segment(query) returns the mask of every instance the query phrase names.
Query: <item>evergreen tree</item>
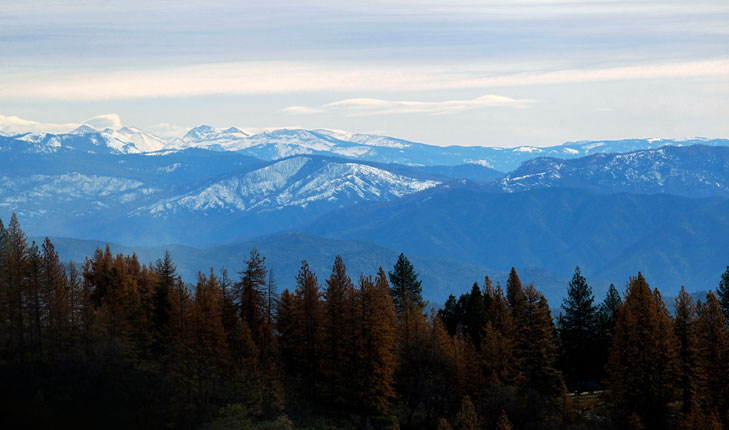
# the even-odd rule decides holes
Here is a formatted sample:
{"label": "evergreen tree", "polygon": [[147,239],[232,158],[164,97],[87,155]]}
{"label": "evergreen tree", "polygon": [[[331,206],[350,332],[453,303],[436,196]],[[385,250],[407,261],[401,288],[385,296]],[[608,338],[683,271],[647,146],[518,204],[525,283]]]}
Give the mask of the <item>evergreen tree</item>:
{"label": "evergreen tree", "polygon": [[421,282],[415,272],[413,267],[405,255],[401,253],[394,267],[392,272],[389,272],[389,278],[391,286],[391,294],[395,307],[398,316],[401,315],[404,309],[409,306],[415,306],[422,309],[425,305],[422,296],[422,291]]}
{"label": "evergreen tree", "polygon": [[323,340],[325,345],[322,356],[322,363],[327,393],[333,400],[339,401],[343,400],[343,395],[347,390],[349,374],[348,366],[352,364],[345,359],[347,355],[347,340],[356,334],[349,331],[352,324],[349,320],[354,316],[348,312],[347,303],[353,293],[354,286],[346,272],[346,267],[339,255],[335,258],[330,277],[326,282],[327,286],[323,294],[324,302]]}
{"label": "evergreen tree", "polygon": [[561,394],[560,377],[559,373],[555,368],[558,352],[558,341],[556,329],[552,320],[548,303],[542,295],[531,283],[524,291],[525,298],[524,309],[524,317],[521,324],[516,328],[522,332],[519,337],[516,351],[523,380],[522,388],[526,391],[533,390],[549,398],[555,398]]}
{"label": "evergreen tree", "polygon": [[321,295],[316,275],[310,270],[307,261],[303,261],[296,279],[294,325],[294,359],[298,373],[307,381],[308,395],[316,394],[317,385],[320,383],[321,365],[320,359],[323,348],[323,334],[322,330],[324,319],[322,303],[320,299]]}
{"label": "evergreen tree", "polygon": [[22,230],[14,212],[6,230],[6,245],[5,260],[6,280],[5,301],[8,310],[9,332],[9,347],[11,354],[22,362],[26,359],[27,347],[27,336],[26,332],[28,323],[26,318],[27,286],[27,273],[29,261],[27,239],[25,234]]}
{"label": "evergreen tree", "polygon": [[582,389],[596,386],[599,379],[600,368],[595,366],[596,361],[597,319],[596,309],[593,304],[594,298],[590,287],[577,266],[562,306],[564,313],[559,316],[559,332],[563,353],[562,362],[568,388],[573,389]]}
{"label": "evergreen tree", "polygon": [[726,270],[721,276],[721,278],[717,291],[717,293],[723,314],[724,312],[725,319],[729,320],[729,266],[727,266]]}
{"label": "evergreen tree", "polygon": [[627,290],[625,301],[619,312],[609,364],[610,395],[616,415],[627,422],[631,416],[637,417],[648,429],[661,429],[666,428],[669,416],[669,404],[677,398],[674,386],[677,379],[678,368],[675,336],[670,317],[661,300],[653,294],[643,276],[639,273],[637,278],[631,278]]}
{"label": "evergreen tree", "polygon": [[356,313],[360,333],[354,333],[358,340],[361,350],[358,369],[355,369],[359,397],[364,402],[364,406],[370,410],[385,411],[389,399],[395,397],[395,372],[397,365],[396,339],[397,321],[393,304],[390,295],[390,287],[387,281],[387,277],[383,269],[380,268],[373,284],[370,277],[361,276],[357,293],[359,308]]}
{"label": "evergreen tree", "polygon": [[496,429],[497,430],[513,430],[512,424],[511,423],[508,418],[505,411],[502,409],[501,413],[497,422]]}
{"label": "evergreen tree", "polygon": [[729,419],[725,412],[729,407],[729,367],[727,363],[729,359],[729,330],[719,301],[710,290],[706,296],[706,302],[700,306],[697,321],[697,348],[699,352],[699,374],[706,376],[704,388],[698,395],[700,404],[708,415],[718,410],[721,418],[726,426]]}
{"label": "evergreen tree", "polygon": [[522,318],[526,299],[523,287],[520,279],[514,267],[512,267],[509,276],[507,280],[506,297],[514,319],[516,321],[521,318]]}
{"label": "evergreen tree", "polygon": [[469,296],[464,320],[465,329],[477,350],[480,350],[481,345],[482,333],[488,321],[487,307],[485,301],[478,284],[474,283]]}
{"label": "evergreen tree", "polygon": [[456,297],[452,294],[450,294],[444,305],[444,307],[438,311],[438,315],[441,319],[446,328],[451,336],[456,335],[458,327],[460,323],[460,319],[458,314]]}
{"label": "evergreen tree", "polygon": [[461,408],[456,418],[456,430],[477,430],[479,427],[479,419],[473,404],[468,396],[464,396],[461,404]]}
{"label": "evergreen tree", "polygon": [[252,249],[248,259],[244,261],[244,268],[240,273],[240,280],[237,286],[237,298],[240,309],[240,317],[247,325],[251,331],[256,344],[262,352],[268,353],[268,345],[262,346],[262,340],[271,338],[266,333],[270,328],[267,324],[267,312],[266,307],[265,292],[267,288],[267,271],[265,265],[265,258],[260,255],[256,249]]}
{"label": "evergreen tree", "polygon": [[441,418],[438,423],[438,425],[437,430],[452,430],[452,428],[446,419],[442,418]]}
{"label": "evergreen tree", "polygon": [[157,275],[158,281],[155,293],[155,302],[154,306],[155,312],[155,330],[159,337],[164,337],[168,322],[170,306],[170,292],[175,285],[176,281],[176,266],[172,259],[171,254],[166,249],[163,258],[156,261],[155,271]]}

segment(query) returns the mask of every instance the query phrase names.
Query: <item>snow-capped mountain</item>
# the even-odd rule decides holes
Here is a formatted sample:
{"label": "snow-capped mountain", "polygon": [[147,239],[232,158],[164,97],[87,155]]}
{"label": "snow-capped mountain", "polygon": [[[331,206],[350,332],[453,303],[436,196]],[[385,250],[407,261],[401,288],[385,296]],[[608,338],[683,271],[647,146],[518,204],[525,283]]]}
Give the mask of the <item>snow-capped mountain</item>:
{"label": "snow-capped mountain", "polygon": [[524,146],[513,148],[451,145],[446,147],[424,144],[386,136],[352,133],[335,130],[276,129],[253,134],[235,127],[223,129],[204,125],[193,128],[180,138],[166,140],[138,128],[124,127],[117,130],[107,129],[99,131],[86,124],[67,134],[50,134],[28,133],[4,137],[0,141],[0,149],[14,140],[30,152],[51,152],[76,149],[83,151],[157,155],[162,151],[178,151],[191,148],[199,148],[217,151],[235,152],[268,161],[276,160],[296,155],[315,155],[341,157],[362,161],[399,164],[413,166],[453,166],[467,164],[475,164],[506,172],[516,168],[525,161],[540,157],[553,157],[561,159],[572,159],[598,153],[618,153],[669,146],[687,146],[698,144],[713,146],[729,146],[729,140],[694,138],[682,140],[642,139],[572,142],[550,147]]}
{"label": "snow-capped mountain", "polygon": [[579,188],[602,192],[626,192],[646,194],[659,193],[682,195],[693,197],[720,196],[729,196],[729,147],[713,147],[702,145],[696,145],[687,147],[668,146],[657,149],[643,150],[620,154],[596,154],[577,159],[565,160],[549,157],[533,159],[525,162],[518,168],[494,183],[501,190],[512,192],[544,188]]}
{"label": "snow-capped mountain", "polygon": [[181,211],[195,211],[220,210],[232,212],[268,212],[290,207],[307,208],[312,205],[339,207],[365,201],[389,200],[436,186],[440,182],[433,180],[423,180],[398,174],[369,165],[339,160],[296,156],[274,162],[264,167],[230,176],[184,194],[165,199],[141,210],[137,213],[148,212],[158,217]]}

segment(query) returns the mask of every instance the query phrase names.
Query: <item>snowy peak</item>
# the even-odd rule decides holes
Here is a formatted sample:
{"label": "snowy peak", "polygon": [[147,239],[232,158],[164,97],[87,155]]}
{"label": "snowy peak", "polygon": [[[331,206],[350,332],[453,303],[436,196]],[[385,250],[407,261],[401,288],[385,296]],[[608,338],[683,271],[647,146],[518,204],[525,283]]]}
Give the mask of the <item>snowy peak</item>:
{"label": "snowy peak", "polygon": [[[158,151],[168,148],[168,141],[138,128],[134,127],[123,127],[115,131],[108,129],[104,131],[104,135],[110,140],[119,142],[109,145],[118,148],[128,148],[126,152],[151,152]],[[128,147],[128,144],[132,144],[135,148]]]}
{"label": "snowy peak", "polygon": [[722,196],[729,196],[729,147],[713,147],[702,145],[684,146],[667,146],[656,149],[643,150],[619,154],[596,154],[576,159],[565,160],[551,157],[537,158],[525,162],[518,168],[496,182],[497,188],[510,192],[559,187],[564,188],[578,188],[610,193],[625,192],[645,194],[663,193],[693,197]]}
{"label": "snowy peak", "polygon": [[235,174],[196,190],[166,199],[141,210],[155,216],[165,216],[180,212],[218,210],[228,212],[267,212],[289,208],[333,208],[365,201],[386,201],[436,186],[439,181],[418,179],[368,165],[340,160],[295,156],[270,163],[270,165],[240,174]]}
{"label": "snowy peak", "polygon": [[93,133],[97,133],[99,132],[95,129],[87,125],[82,125],[67,134],[78,135],[83,135]]}

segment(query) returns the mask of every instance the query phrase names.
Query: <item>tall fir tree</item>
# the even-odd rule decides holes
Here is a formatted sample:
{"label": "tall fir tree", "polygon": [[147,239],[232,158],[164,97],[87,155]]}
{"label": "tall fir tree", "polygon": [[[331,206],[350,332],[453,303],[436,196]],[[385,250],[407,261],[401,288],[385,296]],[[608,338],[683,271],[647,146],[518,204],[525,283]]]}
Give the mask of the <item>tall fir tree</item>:
{"label": "tall fir tree", "polygon": [[640,272],[637,277],[631,278],[627,289],[625,301],[620,310],[615,330],[615,335],[608,368],[610,385],[610,395],[616,417],[627,423],[632,417],[642,423],[648,429],[664,429],[668,424],[670,413],[670,405],[676,398],[675,384],[677,380],[678,368],[676,342],[671,318],[662,302],[650,289]]}
{"label": "tall fir tree", "polygon": [[354,292],[354,287],[350,278],[347,274],[345,265],[339,254],[334,261],[330,277],[326,282],[326,288],[323,293],[324,305],[323,337],[324,347],[322,354],[322,368],[324,379],[325,391],[332,401],[340,401],[345,398],[348,387],[349,372],[348,368],[351,364],[347,359],[347,341],[356,334],[351,331],[353,315],[349,311],[347,305]]}
{"label": "tall fir tree", "polygon": [[254,341],[261,351],[267,354],[268,350],[267,345],[262,345],[263,339],[270,339],[266,332],[270,330],[268,323],[265,295],[267,287],[267,272],[265,264],[265,257],[261,256],[256,249],[252,249],[248,258],[243,263],[244,267],[240,274],[240,280],[237,286],[237,300],[240,307],[240,317],[247,324],[254,338]]}
{"label": "tall fir tree", "polygon": [[360,333],[353,334],[358,338],[357,344],[361,350],[358,369],[355,370],[358,390],[358,396],[364,403],[365,408],[371,411],[385,411],[389,400],[395,397],[395,372],[397,365],[396,336],[397,324],[394,307],[390,295],[390,288],[384,270],[380,267],[374,282],[368,277],[361,277],[357,294],[358,309],[355,313]]}
{"label": "tall fir tree", "polygon": [[697,321],[697,347],[699,354],[699,371],[706,376],[704,389],[699,394],[699,401],[706,413],[711,414],[718,411],[719,417],[725,426],[729,424],[726,411],[729,411],[729,350],[729,330],[719,301],[710,290],[706,296],[706,301],[700,305]]}
{"label": "tall fir tree", "polygon": [[597,310],[593,304],[594,298],[591,288],[577,266],[562,306],[564,314],[560,314],[558,328],[563,354],[561,360],[568,388],[582,390],[596,387],[600,377],[600,368],[594,365],[600,363],[596,360],[598,332]]}
{"label": "tall fir tree", "polygon": [[506,297],[514,319],[515,321],[521,318],[523,314],[526,300],[524,289],[521,281],[517,273],[516,269],[512,266],[506,285]]}
{"label": "tall fir tree", "polygon": [[722,311],[725,317],[729,322],[729,266],[727,266],[726,270],[721,276],[717,291],[718,298],[721,306]]}
{"label": "tall fir tree", "polygon": [[680,393],[683,428],[695,427],[696,421],[699,415],[697,400],[704,382],[703,372],[699,365],[698,342],[696,329],[697,309],[693,299],[682,286],[675,303],[674,332],[678,343],[677,347],[680,364],[680,369],[678,385]]}
{"label": "tall fir tree", "polygon": [[389,272],[389,279],[391,286],[391,294],[395,307],[398,316],[401,315],[404,309],[410,306],[414,306],[422,309],[425,305],[422,295],[421,281],[418,279],[418,275],[414,270],[412,265],[405,255],[401,253],[394,267],[392,272]]}
{"label": "tall fir tree", "polygon": [[296,302],[293,327],[294,331],[294,360],[298,373],[305,380],[309,396],[318,395],[318,386],[321,382],[321,353],[323,349],[323,328],[324,318],[319,285],[316,275],[310,270],[307,262],[302,260],[302,264],[296,278],[295,302]]}

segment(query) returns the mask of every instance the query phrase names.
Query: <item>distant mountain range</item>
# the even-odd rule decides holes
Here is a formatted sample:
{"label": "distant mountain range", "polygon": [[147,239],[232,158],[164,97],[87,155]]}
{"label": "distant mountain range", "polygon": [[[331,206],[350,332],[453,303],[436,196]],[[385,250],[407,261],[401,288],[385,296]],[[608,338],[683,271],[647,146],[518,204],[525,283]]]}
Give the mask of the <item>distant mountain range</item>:
{"label": "distant mountain range", "polygon": [[[313,260],[320,276],[326,276],[337,247],[348,250],[354,272],[373,272],[379,265],[390,266],[400,251],[418,261],[431,300],[442,301],[446,291],[459,287],[461,292],[487,274],[501,280],[513,264],[549,296],[558,298],[577,264],[601,292],[611,282],[621,285],[639,270],[669,295],[683,283],[692,290],[712,289],[729,261],[729,140],[635,140],[571,143],[549,148],[438,147],[387,137],[322,130],[278,130],[255,134],[235,128],[221,130],[201,125],[177,140],[164,140],[136,128],[98,131],[85,126],[69,134],[23,134],[0,137],[0,217],[4,220],[17,211],[24,229],[33,235],[60,236],[127,244],[140,251],[161,256],[161,246],[172,247],[181,259],[181,271],[188,280],[208,265],[229,267],[254,245],[265,250],[289,281],[302,258]],[[65,239],[63,255],[76,259],[91,247]]]}
{"label": "distant mountain range", "polygon": [[563,160],[555,158],[538,158],[524,162],[521,166],[496,182],[498,188],[510,192],[557,187],[578,188],[605,193],[625,192],[645,194],[660,193],[682,195],[692,197],[729,196],[729,147],[711,147],[703,145],[695,145],[687,147],[666,147],[650,150],[644,150],[621,154],[597,154],[570,160]]}
{"label": "distant mountain range", "polygon": [[221,129],[203,125],[189,130],[183,137],[166,140],[138,128],[124,127],[117,130],[97,130],[85,125],[67,134],[26,133],[9,136],[0,143],[0,151],[17,140],[26,151],[43,152],[55,152],[72,149],[94,152],[114,152],[127,154],[178,151],[191,148],[199,148],[217,151],[235,152],[268,161],[299,155],[317,155],[352,159],[363,161],[419,166],[477,164],[503,172],[511,171],[525,161],[539,157],[551,157],[563,159],[572,159],[598,153],[621,153],[644,149],[651,149],[667,146],[688,146],[699,144],[710,146],[729,146],[729,139],[688,138],[683,140],[663,139],[634,139],[607,141],[568,142],[562,145],[546,147],[524,146],[513,148],[456,145],[444,147],[424,144],[391,137],[330,130],[279,129],[254,134],[234,127]]}

